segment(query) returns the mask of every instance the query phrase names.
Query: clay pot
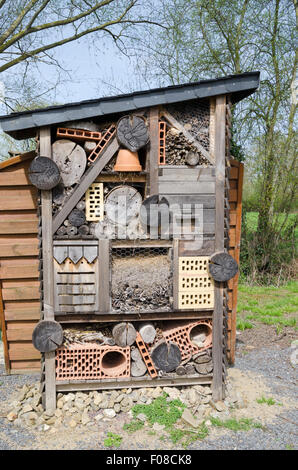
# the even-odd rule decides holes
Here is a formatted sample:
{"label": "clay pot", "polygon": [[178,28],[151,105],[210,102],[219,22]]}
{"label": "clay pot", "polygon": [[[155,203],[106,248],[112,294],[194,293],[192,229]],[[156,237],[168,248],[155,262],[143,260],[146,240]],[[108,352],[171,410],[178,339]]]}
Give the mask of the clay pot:
{"label": "clay pot", "polygon": [[142,171],[142,168],[139,161],[138,154],[137,152],[133,152],[127,149],[120,149],[118,153],[118,154],[115,166],[114,165],[113,171],[125,172],[132,171],[138,172]]}

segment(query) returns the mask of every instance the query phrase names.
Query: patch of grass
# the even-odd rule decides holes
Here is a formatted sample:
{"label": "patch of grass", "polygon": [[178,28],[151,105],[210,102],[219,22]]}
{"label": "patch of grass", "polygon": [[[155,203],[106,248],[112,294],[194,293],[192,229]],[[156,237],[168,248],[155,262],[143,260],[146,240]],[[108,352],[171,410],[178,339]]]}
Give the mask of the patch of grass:
{"label": "patch of grass", "polygon": [[132,409],[134,419],[139,413],[143,413],[147,418],[148,422],[152,425],[156,423],[169,427],[170,426],[177,422],[177,420],[181,418],[183,411],[186,406],[181,401],[177,399],[170,402],[166,402],[167,395],[165,392],[163,395],[157,398],[149,405],[144,404],[144,405],[139,404],[135,405]]}
{"label": "patch of grass", "polygon": [[256,399],[257,403],[262,404],[266,404],[270,406],[277,404],[277,405],[282,406],[282,403],[278,402],[275,401],[272,397],[266,398],[264,396],[260,397],[262,398]]}
{"label": "patch of grass", "polygon": [[229,429],[233,431],[247,431],[253,428],[262,428],[262,424],[254,422],[253,419],[247,418],[241,418],[238,420],[235,418],[231,418],[224,421],[218,418],[210,417],[210,420],[213,426],[218,427],[223,427]]}
{"label": "patch of grass", "polygon": [[[123,429],[129,432],[135,432],[143,427],[144,423],[135,419],[139,413],[143,413],[147,418],[148,423],[152,426],[155,423],[165,426],[164,430],[167,434],[162,434],[159,438],[159,440],[164,441],[167,437],[167,435],[173,444],[180,442],[183,447],[186,448],[193,442],[199,439],[204,439],[208,434],[208,429],[204,423],[200,425],[200,427],[194,431],[190,430],[179,429],[174,426],[181,417],[186,405],[184,404],[178,399],[167,402],[167,395],[165,392],[163,395],[155,399],[150,405],[144,404],[137,404],[132,408],[133,420],[128,424],[124,425]],[[155,435],[155,431],[148,431],[148,435]]]}
{"label": "patch of grass", "polygon": [[149,430],[147,434],[151,436],[155,436],[156,434],[157,433],[153,430]]}
{"label": "patch of grass", "polygon": [[133,433],[143,428],[144,424],[145,423],[139,420],[134,419],[129,423],[124,424],[123,429],[128,432],[131,433]]}
{"label": "patch of grass", "polygon": [[254,327],[257,323],[261,323],[269,325],[275,325],[278,335],[284,327],[297,327],[298,295],[298,281],[291,281],[282,287],[277,287],[271,286],[267,287],[259,286],[251,286],[243,284],[239,285],[238,304],[237,311],[238,315],[237,322],[237,329],[243,331],[246,329]]}
{"label": "patch of grass", "polygon": [[291,444],[286,444],[285,448],[287,449],[285,450],[294,450],[294,446]]}
{"label": "patch of grass", "polygon": [[244,331],[245,329],[249,329],[253,328],[253,324],[250,322],[241,318],[240,317],[237,321],[237,324],[236,328],[241,331]]}
{"label": "patch of grass", "polygon": [[104,439],[104,443],[105,447],[116,447],[116,448],[120,447],[121,443],[123,438],[120,436],[111,432],[109,432],[107,433],[107,437],[108,438]]}

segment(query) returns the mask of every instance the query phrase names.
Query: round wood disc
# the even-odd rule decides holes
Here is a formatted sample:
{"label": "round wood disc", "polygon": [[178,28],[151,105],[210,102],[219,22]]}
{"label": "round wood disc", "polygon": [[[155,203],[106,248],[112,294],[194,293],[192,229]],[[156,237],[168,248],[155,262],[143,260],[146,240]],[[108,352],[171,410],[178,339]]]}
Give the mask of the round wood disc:
{"label": "round wood disc", "polygon": [[126,226],[133,219],[139,216],[139,212],[141,207],[142,201],[142,196],[134,187],[130,186],[122,185],[123,186],[118,186],[111,190],[108,194],[105,201],[105,208],[108,220],[115,224]]}
{"label": "round wood disc", "polygon": [[52,147],[52,151],[53,159],[56,163],[60,170],[63,183],[65,187],[69,187],[74,184],[79,182],[85,170],[87,161],[86,153],[82,146],[81,146],[76,143],[66,139],[59,139],[53,143]]}
{"label": "round wood disc", "polygon": [[50,190],[56,186],[60,182],[61,178],[60,172],[58,167],[55,162],[51,158],[39,156],[34,159],[31,164],[29,168],[29,178],[32,184],[39,189],[44,190]]}
{"label": "round wood disc", "polygon": [[143,117],[139,116],[124,116],[118,121],[117,128],[117,138],[120,144],[133,152],[137,152],[141,148],[147,144],[149,140],[149,135],[148,131],[147,126]]}
{"label": "round wood disc", "polygon": [[171,342],[167,343],[163,342],[153,347],[151,353],[151,357],[156,367],[162,371],[167,372],[171,372],[177,369],[181,361],[181,353],[179,348],[176,344]]}
{"label": "round wood disc", "polygon": [[237,274],[238,270],[238,265],[235,259],[229,254],[225,252],[221,252],[213,255],[210,260],[209,265],[209,272],[213,279],[218,282],[225,282],[231,279]]}
{"label": "round wood disc", "polygon": [[41,352],[50,352],[55,350],[62,345],[63,341],[63,330],[60,324],[55,321],[51,321],[43,320],[38,323],[33,331],[32,340],[34,347]]}

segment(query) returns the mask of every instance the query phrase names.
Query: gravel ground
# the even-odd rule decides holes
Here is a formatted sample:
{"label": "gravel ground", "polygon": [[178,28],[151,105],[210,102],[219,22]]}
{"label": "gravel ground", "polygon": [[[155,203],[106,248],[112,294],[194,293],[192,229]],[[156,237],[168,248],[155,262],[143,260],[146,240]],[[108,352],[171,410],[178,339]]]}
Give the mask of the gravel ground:
{"label": "gravel ground", "polygon": [[[297,430],[298,412],[295,408],[296,392],[295,382],[298,369],[289,361],[294,348],[282,348],[275,346],[270,348],[256,349],[244,353],[241,344],[237,353],[235,366],[229,369],[229,376],[237,386],[238,379],[243,391],[246,387],[246,379],[255,395],[251,394],[251,402],[243,412],[242,416],[255,418],[259,418],[258,413],[262,413],[261,420],[265,425],[264,429],[253,429],[249,431],[234,432],[230,430],[213,428],[208,437],[189,446],[189,449],[244,450],[297,449]],[[0,366],[0,450],[37,449],[74,449],[78,450],[89,449],[104,449],[103,440],[106,436],[107,423],[101,423],[97,430],[93,427],[77,432],[66,433],[68,438],[63,438],[60,433],[50,435],[46,433],[38,433],[32,429],[18,427],[11,423],[4,417],[5,403],[22,385],[37,382],[39,378],[35,375],[20,376],[12,375],[5,375],[3,357]],[[124,437],[120,449],[181,449],[178,445],[174,446],[166,439],[161,442],[156,436],[148,438],[145,432]],[[283,406],[256,405],[256,393],[262,393],[265,389],[267,398],[272,397],[283,404]],[[123,435],[120,431],[124,421],[128,421],[122,413],[108,425],[108,430]],[[1,361],[1,347],[0,349],[0,363]]]}

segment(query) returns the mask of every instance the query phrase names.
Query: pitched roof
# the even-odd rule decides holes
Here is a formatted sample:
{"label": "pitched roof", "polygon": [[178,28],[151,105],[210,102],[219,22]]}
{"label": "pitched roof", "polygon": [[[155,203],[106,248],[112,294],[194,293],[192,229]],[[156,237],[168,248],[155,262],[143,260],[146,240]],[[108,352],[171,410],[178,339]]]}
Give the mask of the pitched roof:
{"label": "pitched roof", "polygon": [[187,101],[194,99],[201,99],[224,94],[230,94],[232,102],[235,103],[252,94],[259,87],[259,78],[260,72],[248,72],[246,73],[172,86],[158,88],[110,97],[106,97],[44,108],[14,113],[0,117],[0,124],[4,132],[17,139],[22,139],[35,136],[38,127],[62,123],[67,121],[71,121],[87,119],[118,113],[129,112],[147,107]]}

